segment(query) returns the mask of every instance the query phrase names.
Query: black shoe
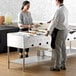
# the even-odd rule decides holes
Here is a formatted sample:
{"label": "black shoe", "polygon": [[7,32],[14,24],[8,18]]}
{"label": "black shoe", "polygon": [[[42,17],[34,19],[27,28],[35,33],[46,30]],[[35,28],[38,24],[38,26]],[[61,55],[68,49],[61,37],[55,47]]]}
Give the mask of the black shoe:
{"label": "black shoe", "polygon": [[27,53],[25,56],[26,58],[29,57]]}
{"label": "black shoe", "polygon": [[60,68],[50,68],[50,71],[60,71]]}
{"label": "black shoe", "polygon": [[64,67],[61,67],[61,70],[66,70],[66,69],[65,65]]}
{"label": "black shoe", "polygon": [[19,58],[23,58],[23,55],[20,55]]}
{"label": "black shoe", "polygon": [[[27,53],[25,56],[25,58],[29,57]],[[23,58],[23,54],[22,56],[21,54],[19,58]]]}

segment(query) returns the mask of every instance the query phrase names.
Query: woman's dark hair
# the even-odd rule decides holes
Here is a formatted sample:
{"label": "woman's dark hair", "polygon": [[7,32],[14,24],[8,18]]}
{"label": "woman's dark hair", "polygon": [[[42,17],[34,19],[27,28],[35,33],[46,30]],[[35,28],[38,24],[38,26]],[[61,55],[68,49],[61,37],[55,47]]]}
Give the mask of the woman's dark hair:
{"label": "woman's dark hair", "polygon": [[64,0],[57,0],[61,3],[63,3]]}
{"label": "woman's dark hair", "polygon": [[30,4],[30,2],[28,1],[24,1],[22,5],[21,10],[23,10],[24,6],[28,4]]}

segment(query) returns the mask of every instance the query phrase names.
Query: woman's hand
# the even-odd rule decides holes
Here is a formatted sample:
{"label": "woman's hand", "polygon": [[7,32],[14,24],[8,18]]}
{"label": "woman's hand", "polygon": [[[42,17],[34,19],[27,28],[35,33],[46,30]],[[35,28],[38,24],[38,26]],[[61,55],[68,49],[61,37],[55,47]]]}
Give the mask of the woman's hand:
{"label": "woman's hand", "polygon": [[28,27],[29,29],[33,27],[32,25],[28,25]]}
{"label": "woman's hand", "polygon": [[51,20],[47,22],[47,23],[51,23]]}

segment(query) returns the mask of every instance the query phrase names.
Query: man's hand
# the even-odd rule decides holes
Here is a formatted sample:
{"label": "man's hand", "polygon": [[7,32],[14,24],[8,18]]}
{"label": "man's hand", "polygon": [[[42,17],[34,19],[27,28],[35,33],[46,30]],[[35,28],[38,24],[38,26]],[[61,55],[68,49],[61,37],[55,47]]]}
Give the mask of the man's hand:
{"label": "man's hand", "polygon": [[47,23],[51,23],[51,20],[47,22]]}
{"label": "man's hand", "polygon": [[45,35],[46,36],[50,35],[49,34],[49,31],[47,31]]}

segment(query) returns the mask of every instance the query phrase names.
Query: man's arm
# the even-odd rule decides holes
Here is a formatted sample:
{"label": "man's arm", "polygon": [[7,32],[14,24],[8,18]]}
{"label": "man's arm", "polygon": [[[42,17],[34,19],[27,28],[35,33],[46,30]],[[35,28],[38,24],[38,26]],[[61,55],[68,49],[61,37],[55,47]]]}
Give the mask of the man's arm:
{"label": "man's arm", "polygon": [[48,35],[50,33],[51,34],[53,30],[57,25],[59,20],[59,10],[57,10],[55,14],[53,19],[49,25],[49,28],[48,26],[46,35]]}

